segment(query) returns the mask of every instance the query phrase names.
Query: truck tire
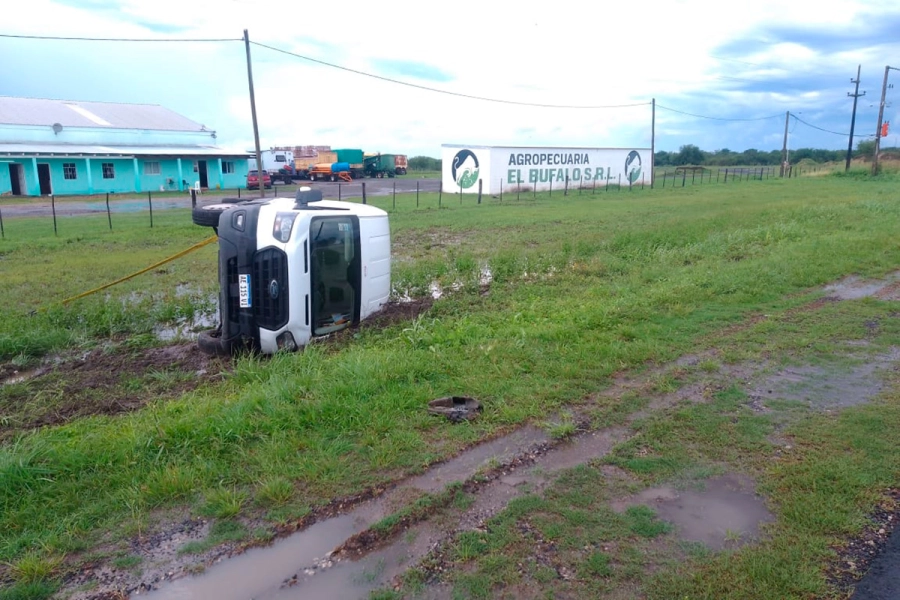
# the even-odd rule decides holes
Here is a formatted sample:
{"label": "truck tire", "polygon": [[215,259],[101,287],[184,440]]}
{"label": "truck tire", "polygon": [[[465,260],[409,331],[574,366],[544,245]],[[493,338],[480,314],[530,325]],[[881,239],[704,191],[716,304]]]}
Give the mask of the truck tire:
{"label": "truck tire", "polygon": [[192,213],[192,220],[195,225],[217,228],[219,223],[219,217],[227,209],[232,207],[234,203],[216,203],[218,204],[199,205],[193,208]]}
{"label": "truck tire", "polygon": [[197,343],[200,351],[209,356],[226,357],[231,355],[231,347],[222,340],[221,335],[221,328],[211,330],[207,330],[200,332]]}
{"label": "truck tire", "polygon": [[337,181],[337,176],[334,174],[333,173],[330,177],[330,181],[333,182]]}

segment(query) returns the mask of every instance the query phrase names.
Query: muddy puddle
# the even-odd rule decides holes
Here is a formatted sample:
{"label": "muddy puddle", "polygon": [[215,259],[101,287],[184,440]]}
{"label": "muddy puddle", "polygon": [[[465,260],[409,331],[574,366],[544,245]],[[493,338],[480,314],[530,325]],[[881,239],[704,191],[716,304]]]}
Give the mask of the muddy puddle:
{"label": "muddy puddle", "polygon": [[770,408],[767,403],[780,400],[802,403],[811,409],[820,410],[838,409],[858,405],[872,400],[883,390],[885,383],[883,375],[900,361],[900,349],[894,348],[887,352],[861,358],[858,362],[827,363],[820,365],[807,365],[785,368],[768,377],[749,391],[752,407],[759,412],[768,412]]}
{"label": "muddy puddle", "polygon": [[154,328],[154,334],[160,341],[167,342],[171,342],[195,339],[199,331],[215,328],[217,323],[217,314],[198,313],[191,319],[184,319],[172,324],[163,324]]}
{"label": "muddy puddle", "polygon": [[[367,598],[370,592],[390,584],[392,580],[420,561],[448,537],[448,532],[477,527],[504,508],[514,498],[525,493],[538,493],[561,471],[603,456],[628,436],[625,428],[589,433],[545,450],[551,441],[542,429],[526,427],[473,448],[419,476],[408,479],[381,497],[363,504],[347,514],[322,521],[267,548],[257,548],[213,566],[202,575],[163,584],[159,590],[140,597],[190,600],[203,598],[236,599]],[[478,473],[490,473],[485,482],[473,486],[474,500],[469,507],[452,516],[444,515],[439,524],[426,520],[410,526],[396,538],[358,557],[335,551],[347,540],[389,515],[399,498],[410,497],[410,491],[436,493],[454,483],[471,482]]]}
{"label": "muddy puddle", "polygon": [[750,478],[735,474],[728,474],[723,476],[710,479],[688,489],[679,489],[674,486],[662,486],[645,490],[628,499],[613,503],[613,508],[621,512],[631,506],[642,504],[653,508],[661,519],[674,525],[676,535],[683,540],[703,544],[714,551],[736,547],[759,539],[761,525],[775,520],[761,497],[756,494],[754,483]]}
{"label": "muddy puddle", "polygon": [[864,279],[857,276],[848,276],[839,281],[825,287],[824,289],[832,297],[842,300],[854,300],[871,297],[883,300],[900,301],[900,272],[894,272],[881,279]]}

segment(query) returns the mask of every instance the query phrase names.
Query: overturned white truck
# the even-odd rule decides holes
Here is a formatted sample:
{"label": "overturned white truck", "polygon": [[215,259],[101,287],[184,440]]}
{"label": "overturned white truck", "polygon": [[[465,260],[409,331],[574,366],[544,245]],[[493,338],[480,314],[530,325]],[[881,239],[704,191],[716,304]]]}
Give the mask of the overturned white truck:
{"label": "overturned white truck", "polygon": [[390,231],[387,212],[374,207],[355,203],[322,200],[322,191],[300,188],[295,197],[229,202],[194,207],[193,215],[194,224],[215,228],[218,238],[219,313],[220,321],[218,328],[200,333],[198,344],[203,352],[213,355],[227,355],[244,350],[273,353],[279,350],[294,350],[308,343],[311,338],[341,330],[377,312],[389,298],[391,287]]}

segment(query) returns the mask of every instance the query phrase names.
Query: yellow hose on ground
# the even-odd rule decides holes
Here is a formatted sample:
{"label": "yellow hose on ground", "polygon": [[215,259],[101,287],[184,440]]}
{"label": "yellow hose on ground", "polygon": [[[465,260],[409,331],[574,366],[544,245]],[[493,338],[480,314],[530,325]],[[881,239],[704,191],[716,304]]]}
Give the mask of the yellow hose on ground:
{"label": "yellow hose on ground", "polygon": [[172,256],[147,267],[141,270],[104,285],[88,291],[66,299],[60,303],[65,305],[73,301],[90,295],[108,288],[133,278],[162,265],[184,256],[189,253],[205,246],[217,240],[218,236],[213,236],[188,248]]}

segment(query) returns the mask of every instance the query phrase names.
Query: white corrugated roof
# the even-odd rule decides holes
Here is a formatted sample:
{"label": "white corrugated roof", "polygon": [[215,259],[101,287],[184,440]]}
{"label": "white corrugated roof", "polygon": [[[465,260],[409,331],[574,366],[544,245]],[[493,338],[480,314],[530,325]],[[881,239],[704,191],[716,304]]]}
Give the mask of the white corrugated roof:
{"label": "white corrugated roof", "polygon": [[159,105],[74,101],[49,99],[0,96],[0,124],[52,126],[55,122],[65,127],[92,127],[147,130],[185,131],[205,131],[202,125]]}
{"label": "white corrugated roof", "polygon": [[249,157],[249,153],[238,151],[228,150],[214,146],[121,146],[99,145],[22,143],[0,143],[0,156],[14,157],[19,156],[42,156],[46,157],[59,156],[119,156],[125,158],[136,156],[223,156],[245,158]]}

